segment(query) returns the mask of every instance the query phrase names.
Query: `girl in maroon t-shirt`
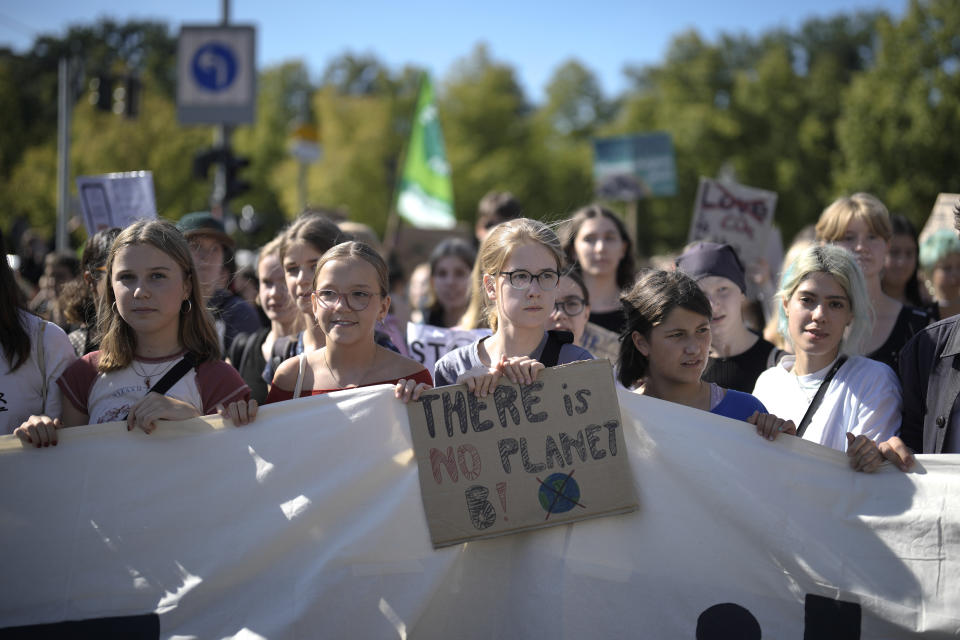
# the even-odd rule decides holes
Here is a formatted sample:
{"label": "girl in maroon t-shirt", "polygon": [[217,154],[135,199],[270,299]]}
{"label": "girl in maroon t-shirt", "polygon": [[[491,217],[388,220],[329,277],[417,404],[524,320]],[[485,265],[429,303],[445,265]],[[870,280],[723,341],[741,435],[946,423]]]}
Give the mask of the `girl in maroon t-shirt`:
{"label": "girl in maroon t-shirt", "polygon": [[[237,424],[245,424],[256,416],[256,402],[249,399],[249,389],[234,369],[220,359],[218,336],[202,303],[196,272],[186,240],[170,222],[154,220],[137,222],[124,230],[113,243],[106,264],[107,287],[99,301],[98,318],[101,347],[70,365],[58,380],[64,399],[60,416],[33,416],[14,432],[24,441],[39,447],[57,443],[57,428],[126,419],[128,429],[139,428],[150,434],[160,420],[182,420],[219,411]],[[189,353],[194,364],[165,394],[149,391]]]}

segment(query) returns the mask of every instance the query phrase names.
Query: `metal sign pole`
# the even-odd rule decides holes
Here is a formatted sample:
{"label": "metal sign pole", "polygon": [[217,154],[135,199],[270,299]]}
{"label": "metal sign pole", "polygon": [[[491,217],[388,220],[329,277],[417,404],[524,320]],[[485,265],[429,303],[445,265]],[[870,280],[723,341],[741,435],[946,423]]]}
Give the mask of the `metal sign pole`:
{"label": "metal sign pole", "polygon": [[70,213],[69,198],[69,188],[70,168],[69,164],[72,108],[71,65],[68,57],[61,57],[59,61],[58,78],[58,137],[57,212],[55,246],[57,251],[69,251],[67,224]]}
{"label": "metal sign pole", "polygon": [[[225,220],[228,215],[228,205],[225,201],[227,186],[226,163],[218,162],[215,167],[211,212],[214,217]],[[232,129],[227,125],[221,123],[215,127],[213,144],[214,148],[229,148]],[[230,0],[221,0],[221,25],[225,27],[229,25],[230,9]]]}

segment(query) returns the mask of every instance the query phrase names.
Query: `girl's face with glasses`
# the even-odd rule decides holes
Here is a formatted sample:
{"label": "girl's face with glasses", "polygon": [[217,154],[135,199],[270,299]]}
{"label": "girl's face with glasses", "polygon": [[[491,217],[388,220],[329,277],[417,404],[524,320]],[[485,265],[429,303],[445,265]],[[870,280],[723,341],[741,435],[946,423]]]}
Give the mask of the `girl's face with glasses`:
{"label": "girl's face with glasses", "polygon": [[574,334],[574,342],[579,345],[589,318],[589,306],[584,304],[583,292],[575,281],[567,276],[562,276],[558,287],[555,305],[547,320],[545,327],[549,329],[568,331]]}
{"label": "girl's face with glasses", "polygon": [[496,303],[500,324],[521,328],[542,328],[553,308],[557,297],[557,262],[552,252],[541,244],[531,243],[515,247],[497,275],[484,274],[484,288],[490,300]]}
{"label": "girl's face with glasses", "polygon": [[313,311],[316,319],[327,340],[343,344],[353,344],[363,340],[373,340],[376,323],[385,317],[389,304],[389,297],[381,293],[377,273],[373,266],[361,258],[336,259],[325,263],[317,275],[317,287],[312,296]]}

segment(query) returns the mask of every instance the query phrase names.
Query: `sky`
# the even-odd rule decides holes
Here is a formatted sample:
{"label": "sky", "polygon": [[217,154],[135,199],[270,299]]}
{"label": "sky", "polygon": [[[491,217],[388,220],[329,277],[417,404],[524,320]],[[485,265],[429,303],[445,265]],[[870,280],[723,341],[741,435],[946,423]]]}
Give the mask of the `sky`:
{"label": "sky", "polygon": [[[426,68],[442,82],[457,61],[469,55],[477,43],[486,43],[494,59],[512,65],[529,99],[540,103],[553,71],[573,57],[597,74],[603,92],[610,98],[627,88],[623,67],[659,63],[664,57],[672,37],[692,28],[711,41],[723,33],[756,35],[776,28],[797,29],[806,19],[879,8],[902,17],[909,0],[794,0],[788,3],[765,0],[598,0],[589,3],[570,0],[533,1],[527,0],[471,2],[428,0],[389,1],[355,0],[333,3],[320,0],[230,0],[230,23],[251,24],[257,28],[257,60],[259,69],[296,58],[305,61],[312,75],[317,78],[331,59],[344,53],[373,54],[394,71],[409,63]],[[89,24],[104,16],[118,20],[155,19],[167,22],[175,34],[181,24],[212,24],[221,19],[222,0],[9,0],[0,5],[0,45],[24,52],[39,34],[63,35],[71,24]]]}

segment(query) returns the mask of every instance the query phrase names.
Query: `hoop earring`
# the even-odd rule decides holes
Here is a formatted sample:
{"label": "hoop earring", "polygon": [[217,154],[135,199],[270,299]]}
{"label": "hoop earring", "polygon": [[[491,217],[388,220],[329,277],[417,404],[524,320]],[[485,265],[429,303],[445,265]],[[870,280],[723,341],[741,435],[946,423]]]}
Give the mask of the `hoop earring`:
{"label": "hoop earring", "polygon": [[187,314],[191,312],[192,310],[192,300],[188,299],[183,301],[187,303],[187,305],[188,305],[186,310],[184,310],[183,306],[183,302],[181,305],[181,309],[180,310],[181,314]]}
{"label": "hoop earring", "polygon": [[119,314],[118,307],[117,309],[117,304],[116,300],[112,302],[111,307],[111,308],[113,312]]}

